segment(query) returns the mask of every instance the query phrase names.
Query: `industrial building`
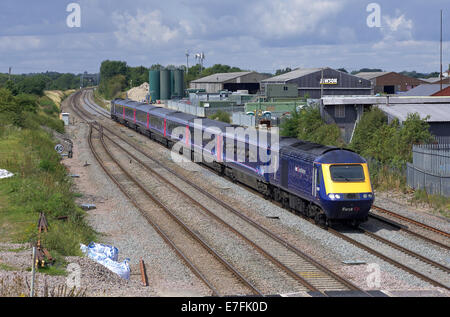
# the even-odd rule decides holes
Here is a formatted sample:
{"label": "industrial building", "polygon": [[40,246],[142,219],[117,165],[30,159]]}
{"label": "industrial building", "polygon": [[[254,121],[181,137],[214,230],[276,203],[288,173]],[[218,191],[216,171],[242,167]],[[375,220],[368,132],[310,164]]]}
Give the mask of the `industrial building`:
{"label": "industrial building", "polygon": [[388,116],[388,120],[391,121],[396,118],[401,122],[406,121],[408,114],[418,113],[422,119],[428,117],[427,121],[430,127],[431,134],[438,137],[450,137],[450,103],[440,104],[406,104],[384,105],[377,105]]}
{"label": "industrial building", "polygon": [[371,81],[351,75],[347,73],[336,70],[327,67],[325,68],[306,68],[308,69],[299,68],[287,73],[263,80],[261,83],[261,89],[264,93],[270,84],[275,84],[296,85],[297,87],[299,97],[308,97],[314,99],[319,99],[323,96],[328,95],[370,95],[372,92]]}
{"label": "industrial building", "polygon": [[219,73],[204,77],[190,82],[190,89],[204,89],[208,93],[217,93],[223,90],[227,90],[233,92],[240,90],[245,90],[252,94],[257,93],[260,89],[260,82],[264,79],[268,78],[270,76],[254,72],[233,72],[229,73]]}
{"label": "industrial building", "polygon": [[377,106],[387,114],[389,119],[398,118],[401,122],[405,120],[408,113],[413,113],[418,112],[422,118],[430,115],[428,122],[430,125],[430,132],[436,136],[450,136],[450,98],[446,97],[407,97],[403,96],[397,97],[392,97],[386,96],[382,97],[372,96],[326,96],[322,98],[320,108],[322,118],[328,124],[336,124],[341,130],[341,134],[345,142],[349,143],[353,136],[354,130],[366,109]]}
{"label": "industrial building", "polygon": [[427,82],[419,79],[406,76],[393,72],[362,72],[356,74],[356,76],[372,81],[373,91],[374,94],[382,93],[391,94],[395,94],[399,92],[405,92],[411,89]]}
{"label": "industrial building", "polygon": [[430,84],[433,84],[440,81],[440,77],[432,77],[430,78],[418,78],[421,80]]}
{"label": "industrial building", "polygon": [[[403,94],[401,95],[404,96],[446,96],[444,91],[443,93],[445,94],[440,94],[441,90],[441,85],[439,84],[423,84],[414,88]],[[443,90],[444,90],[449,87],[450,87],[450,84],[444,84],[446,85],[442,85]],[[449,94],[446,95],[449,96]]]}

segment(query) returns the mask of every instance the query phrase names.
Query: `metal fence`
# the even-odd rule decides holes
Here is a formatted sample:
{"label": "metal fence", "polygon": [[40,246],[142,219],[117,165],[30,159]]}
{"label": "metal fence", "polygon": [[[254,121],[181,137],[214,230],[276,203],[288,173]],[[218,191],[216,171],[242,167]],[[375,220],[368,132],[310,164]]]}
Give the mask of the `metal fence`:
{"label": "metal fence", "polygon": [[244,106],[218,107],[204,108],[206,107],[199,107],[176,101],[170,100],[168,103],[168,108],[174,110],[182,112],[187,113],[201,117],[207,117],[212,115],[220,111],[231,113],[242,111],[244,110]]}
{"label": "metal fence", "polygon": [[437,143],[442,144],[450,144],[450,136],[434,136],[435,139]]}
{"label": "metal fence", "polygon": [[413,163],[407,163],[407,182],[409,186],[415,189],[425,189],[430,194],[437,194],[450,197],[450,144],[435,144],[431,145],[413,145]]}
{"label": "metal fence", "polygon": [[233,113],[232,116],[232,124],[249,127],[255,127],[256,123],[255,116],[251,115],[248,115],[244,113]]}

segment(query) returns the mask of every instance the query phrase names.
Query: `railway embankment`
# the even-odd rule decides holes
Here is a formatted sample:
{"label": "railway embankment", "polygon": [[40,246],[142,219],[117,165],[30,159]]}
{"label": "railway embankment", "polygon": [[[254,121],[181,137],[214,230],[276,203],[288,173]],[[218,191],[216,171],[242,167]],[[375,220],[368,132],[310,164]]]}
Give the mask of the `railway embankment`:
{"label": "railway embankment", "polygon": [[[53,276],[66,275],[66,256],[80,255],[79,242],[89,243],[97,235],[85,221],[85,213],[75,202],[76,194],[72,192],[73,183],[65,167],[61,163],[61,155],[55,151],[56,141],[47,130],[52,129],[60,133],[64,131],[64,124],[58,119],[59,110],[56,104],[47,96],[21,95],[15,96],[3,88],[0,92],[0,168],[10,171],[14,176],[0,180],[0,241],[2,245],[0,252],[0,278],[3,282],[8,276],[26,273],[32,267],[31,247],[39,242],[48,253],[44,259],[44,266],[40,265],[38,271]],[[39,235],[37,226],[40,213],[44,213],[48,223],[48,230]],[[52,261],[52,265],[45,265]]]}

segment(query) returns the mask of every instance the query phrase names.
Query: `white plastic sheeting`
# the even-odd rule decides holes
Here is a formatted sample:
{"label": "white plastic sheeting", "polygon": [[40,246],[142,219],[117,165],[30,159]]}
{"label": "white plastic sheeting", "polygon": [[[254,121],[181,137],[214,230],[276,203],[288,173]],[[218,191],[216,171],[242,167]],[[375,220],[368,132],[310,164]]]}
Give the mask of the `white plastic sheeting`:
{"label": "white plastic sheeting", "polygon": [[0,169],[0,179],[12,177],[14,174],[6,170],[2,169]]}
{"label": "white plastic sheeting", "polygon": [[121,277],[128,280],[130,276],[129,259],[126,259],[122,262],[117,262],[118,258],[118,248],[111,246],[92,242],[87,246],[81,244],[80,247],[81,251],[90,258],[117,274]]}

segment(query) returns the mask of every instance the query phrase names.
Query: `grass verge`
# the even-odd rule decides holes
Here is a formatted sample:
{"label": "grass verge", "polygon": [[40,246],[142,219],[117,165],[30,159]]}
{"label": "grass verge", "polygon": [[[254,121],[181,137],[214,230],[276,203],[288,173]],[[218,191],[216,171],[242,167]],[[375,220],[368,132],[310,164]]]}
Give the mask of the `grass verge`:
{"label": "grass verge", "polygon": [[[72,193],[73,180],[69,176],[64,166],[60,163],[61,158],[54,149],[55,143],[50,134],[40,127],[44,125],[64,134],[64,126],[62,121],[57,118],[59,111],[51,99],[47,97],[33,97],[38,107],[34,112],[23,112],[15,125],[11,119],[12,114],[7,112],[0,112],[0,167],[14,173],[13,177],[5,179],[0,179],[0,241],[16,243],[37,242],[37,222],[40,212],[45,213],[49,226],[49,231],[41,235],[42,245],[47,248],[56,262],[54,266],[47,269],[49,274],[62,274],[64,265],[63,256],[72,256],[81,255],[79,248],[80,243],[86,244],[95,239],[96,235],[93,229],[88,226],[85,220],[85,212],[75,204],[76,194]],[[59,216],[68,216],[66,221],[57,220]],[[10,103],[15,101],[12,97],[8,97]]]}

